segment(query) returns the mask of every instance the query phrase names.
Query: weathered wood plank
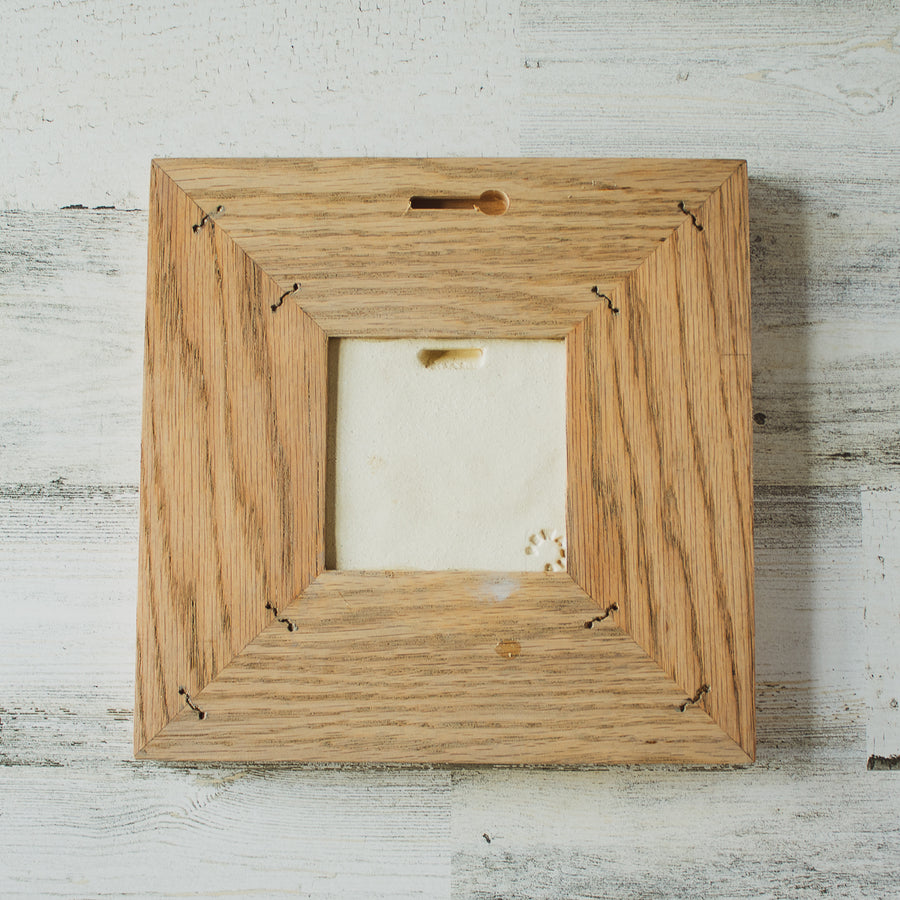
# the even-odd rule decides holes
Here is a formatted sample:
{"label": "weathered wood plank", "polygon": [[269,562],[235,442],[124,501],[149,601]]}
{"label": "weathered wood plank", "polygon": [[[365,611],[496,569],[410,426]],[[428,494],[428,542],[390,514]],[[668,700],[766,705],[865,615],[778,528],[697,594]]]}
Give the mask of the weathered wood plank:
{"label": "weathered wood plank", "polygon": [[[47,761],[57,765],[130,759],[130,722],[133,700],[133,640],[138,528],[137,487],[91,489],[76,485],[10,486],[0,491],[0,569],[5,573],[2,593],[5,653],[0,656],[0,682],[3,686],[0,743],[6,761],[16,766]],[[769,765],[829,756],[839,765],[864,765],[865,640],[860,582],[861,517],[858,492],[852,489],[798,490],[759,488],[755,506],[760,758]],[[100,656],[94,651],[99,641],[107,648]]]}
{"label": "weathered wood plank", "polygon": [[81,484],[137,484],[139,461],[142,340],[146,285],[146,212],[72,211],[0,212],[0,377],[4,386],[0,406],[0,483],[48,483],[60,477]]}
{"label": "weathered wood plank", "polygon": [[[845,898],[896,896],[895,861],[900,845],[896,822],[900,809],[895,773],[821,772],[814,766],[799,766],[788,771],[759,766],[746,772],[660,771],[554,773],[553,778],[535,778],[532,772],[454,772],[452,795],[453,892],[461,898],[525,897],[552,900],[563,897],[597,900],[716,897],[813,900],[824,895]],[[548,810],[566,811],[560,815],[548,815]]]}
{"label": "weathered wood plank", "polygon": [[[839,183],[800,184],[785,189],[750,178],[753,357],[754,457],[756,484],[892,484],[900,463],[894,424],[900,416],[900,353],[894,336],[900,325],[893,303],[900,262],[888,244],[900,227],[900,212],[876,205],[870,216],[865,204],[882,196],[871,183],[862,195]],[[0,375],[16,383],[0,405],[0,474],[7,483],[41,483],[60,477],[79,483],[131,484],[137,481],[145,275],[146,213],[65,211],[36,213],[0,213],[0,254]],[[841,218],[827,218],[832,204]]]}
{"label": "weathered wood plank", "polygon": [[517,155],[518,151],[519,89],[518,0],[469,0],[455,5],[361,2],[337,7],[328,0],[313,0],[288,8],[279,0],[256,0],[252,8],[230,0],[200,18],[211,40],[198,40],[196,9],[138,0],[125,11],[116,0],[53,7],[51,0],[25,0],[0,32],[0,68],[6,88],[0,96],[0,121],[5,140],[0,141],[0,208],[55,208],[66,204],[146,206],[148,158],[161,153],[202,153],[268,155],[353,156]]}
{"label": "weathered wood plank", "polygon": [[703,2],[686,15],[664,0],[651,0],[637,21],[627,5],[602,6],[587,0],[531,0],[522,4],[522,85],[521,153],[530,154],[569,152],[629,155],[637,145],[648,155],[726,155],[748,158],[752,172],[815,183],[817,179],[862,181],[885,189],[900,167],[895,150],[900,111],[894,100],[900,84],[900,13],[892,0],[850,7],[829,2],[799,5],[776,2],[730,5]]}
{"label": "weathered wood plank", "polygon": [[270,898],[281,895],[332,898],[432,898],[449,896],[450,846],[449,771],[331,771],[243,767],[222,768],[161,766],[151,763],[89,764],[82,760],[61,768],[0,768],[4,840],[0,852],[0,889],[5,897],[173,897],[177,896]]}
{"label": "weathered wood plank", "polygon": [[900,492],[895,488],[891,490],[865,490],[862,496],[862,527],[864,556],[861,561],[864,577],[867,691],[869,710],[867,729],[867,751],[870,766],[874,768],[900,768],[900,663],[897,656],[900,643],[900,519]]}
{"label": "weathered wood plank", "polygon": [[859,492],[857,488],[795,488],[759,486],[755,493],[757,669],[759,759],[771,765],[816,765],[841,771],[859,771],[865,764],[865,662],[864,601],[860,592],[862,531]]}

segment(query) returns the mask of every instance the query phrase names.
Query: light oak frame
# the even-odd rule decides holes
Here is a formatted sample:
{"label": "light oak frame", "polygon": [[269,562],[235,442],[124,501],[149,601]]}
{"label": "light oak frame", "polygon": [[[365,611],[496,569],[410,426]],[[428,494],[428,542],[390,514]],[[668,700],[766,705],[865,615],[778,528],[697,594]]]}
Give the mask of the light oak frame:
{"label": "light oak frame", "polygon": [[[152,164],[142,446],[135,747],[138,758],[468,764],[747,763],[755,753],[749,280],[746,164],[720,160],[446,159],[199,160],[157,160]],[[461,572],[344,572],[324,569],[327,352],[329,337],[565,338],[567,350],[567,572],[548,574]],[[412,194],[476,196],[484,189],[502,189],[511,200],[504,216],[469,210],[408,210]]]}

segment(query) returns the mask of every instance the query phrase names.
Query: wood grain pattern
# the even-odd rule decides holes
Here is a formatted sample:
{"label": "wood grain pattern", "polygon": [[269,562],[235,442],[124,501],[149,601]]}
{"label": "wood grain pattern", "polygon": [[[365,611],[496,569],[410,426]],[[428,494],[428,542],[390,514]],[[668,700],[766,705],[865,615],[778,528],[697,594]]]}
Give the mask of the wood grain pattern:
{"label": "wood grain pattern", "polygon": [[[751,496],[749,441],[749,304],[745,165],[731,161],[363,160],[181,161],[155,163],[152,225],[163,237],[151,250],[142,496],[142,596],[139,628],[137,746],[142,755],[166,758],[469,762],[747,761],[754,753]],[[519,685],[493,668],[483,691],[506,724],[477,715],[482,694],[463,687],[484,661],[465,652],[491,616],[479,608],[472,625],[442,664],[459,671],[419,687],[427,660],[393,678],[393,654],[406,651],[388,640],[398,614],[382,610],[380,642],[345,645],[346,623],[336,628],[317,603],[339,603],[328,578],[303,591],[322,568],[326,333],[466,333],[545,337],[547,315],[570,332],[568,389],[569,535],[574,580],[636,640],[617,647],[621,675],[604,681],[580,717],[564,712],[562,698],[582,696],[592,659],[578,656],[564,678],[555,667],[528,671],[532,692],[556,690],[543,731],[520,713]],[[474,210],[434,210],[411,232],[408,216],[390,212],[403,191],[461,196],[488,182],[508,192],[518,211],[489,218]],[[408,586],[396,596],[413,644],[435,631],[435,602],[454,604],[473,590],[448,572]],[[339,668],[306,671],[311,647],[298,639],[285,607],[291,599],[315,613],[309,628]],[[350,272],[395,299],[390,321],[379,307],[348,313],[342,280]],[[298,258],[338,272],[329,289],[298,274],[288,293],[276,283]],[[436,303],[442,277],[465,263],[479,277],[449,305]],[[390,573],[364,583],[368,607],[398,594]],[[567,580],[538,583],[556,604],[585,599]],[[498,258],[501,247],[534,291],[515,298],[507,293],[511,271]],[[652,679],[647,709],[639,716],[631,684],[637,670]],[[357,686],[336,710],[327,689],[343,676]],[[692,727],[700,708],[713,715],[712,737]],[[352,681],[363,670],[378,688],[373,700]],[[542,279],[565,300],[549,308],[537,285]],[[460,299],[468,290],[484,311],[473,318]],[[268,641],[282,654],[262,665],[258,650]],[[478,233],[480,221],[503,222],[491,240]],[[571,275],[577,268],[585,279],[574,301]],[[424,611],[407,599],[427,589]],[[274,615],[278,624],[256,637]]]}
{"label": "wood grain pattern", "polygon": [[618,604],[614,618],[691,696],[708,685],[699,702],[752,757],[754,744],[752,482],[749,329],[749,273],[747,257],[746,172],[742,166],[637,269],[607,308],[599,307],[569,337],[569,551],[571,576],[603,607]]}
{"label": "wood grain pattern", "polygon": [[597,609],[566,574],[430,573],[372,573],[326,572],[251,643],[194,699],[206,717],[186,708],[144,750],[152,758],[194,759],[422,762],[465,764],[510,763],[686,762],[690,761],[747,762],[747,755],[698,707],[680,708],[686,695],[628,636],[608,622],[585,628]]}
{"label": "wood grain pattern", "polygon": [[[216,223],[285,290],[300,282],[303,290],[292,298],[331,336],[564,337],[596,304],[592,286],[609,292],[685,219],[678,202],[694,207],[725,180],[738,163],[726,160],[444,159],[380,159],[224,160],[169,159],[156,161],[206,213],[225,206]],[[472,210],[408,210],[409,200],[415,194],[458,196],[480,193],[484,189],[500,189],[510,196],[510,208],[503,216],[487,216]]]}
{"label": "wood grain pattern", "polygon": [[272,617],[265,604],[282,605],[298,594],[324,565],[324,413],[327,357],[325,336],[297,306],[282,310],[274,329],[271,308],[281,293],[274,283],[210,223],[194,231],[203,214],[162,171],[152,169],[141,482],[141,522],[135,737],[139,751],[185,703],[178,691],[199,692]]}

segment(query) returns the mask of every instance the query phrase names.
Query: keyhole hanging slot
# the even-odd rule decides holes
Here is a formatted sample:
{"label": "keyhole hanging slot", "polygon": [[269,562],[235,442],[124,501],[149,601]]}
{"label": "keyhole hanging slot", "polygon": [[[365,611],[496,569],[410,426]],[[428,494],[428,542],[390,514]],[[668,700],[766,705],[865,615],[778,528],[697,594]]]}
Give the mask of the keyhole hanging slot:
{"label": "keyhole hanging slot", "polygon": [[502,215],[508,210],[510,203],[509,197],[505,192],[493,189],[484,191],[479,197],[458,197],[414,196],[410,198],[409,204],[411,209],[416,210],[426,209],[437,210],[455,209],[470,210],[476,210],[488,215]]}

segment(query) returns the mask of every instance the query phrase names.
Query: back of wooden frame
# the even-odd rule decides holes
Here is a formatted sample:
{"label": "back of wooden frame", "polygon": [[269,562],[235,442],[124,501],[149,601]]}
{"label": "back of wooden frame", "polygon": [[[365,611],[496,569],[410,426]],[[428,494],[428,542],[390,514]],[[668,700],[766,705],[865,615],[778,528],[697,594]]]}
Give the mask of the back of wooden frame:
{"label": "back of wooden frame", "polygon": [[[165,160],[152,166],[141,481],[141,529],[135,733],[136,755],[159,759],[439,763],[505,763],[748,762],[754,756],[753,579],[747,166],[738,160]],[[565,338],[567,357],[567,573],[325,571],[324,552],[328,338],[401,337]],[[510,200],[506,214],[409,208],[412,195],[477,196],[485,189],[503,190]]]}

